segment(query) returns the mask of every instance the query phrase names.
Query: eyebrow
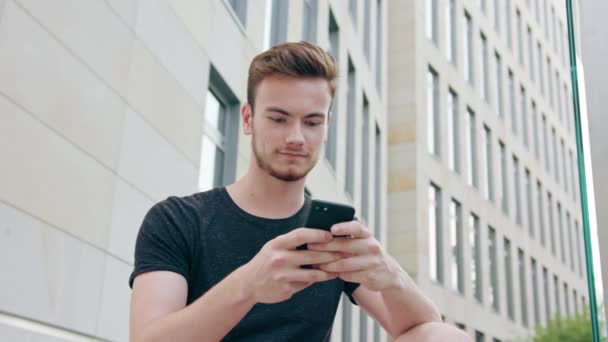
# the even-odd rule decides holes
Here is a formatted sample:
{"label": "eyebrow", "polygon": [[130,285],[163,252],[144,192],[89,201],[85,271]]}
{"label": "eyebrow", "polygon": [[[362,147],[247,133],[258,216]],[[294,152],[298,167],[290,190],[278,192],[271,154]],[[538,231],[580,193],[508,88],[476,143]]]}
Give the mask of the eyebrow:
{"label": "eyebrow", "polygon": [[[268,112],[274,112],[279,113],[286,116],[291,116],[291,114],[287,111],[281,108],[272,106],[270,107],[266,107],[265,111]],[[323,118],[327,117],[325,113],[318,112],[314,112],[306,115],[305,118],[319,117]]]}

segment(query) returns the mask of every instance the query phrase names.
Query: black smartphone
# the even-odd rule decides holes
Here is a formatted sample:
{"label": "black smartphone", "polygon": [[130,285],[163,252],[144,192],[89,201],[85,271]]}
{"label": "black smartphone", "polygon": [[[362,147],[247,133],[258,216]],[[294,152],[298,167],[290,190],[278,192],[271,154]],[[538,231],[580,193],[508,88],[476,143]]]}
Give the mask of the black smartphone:
{"label": "black smartphone", "polygon": [[[306,222],[303,227],[320,229],[330,231],[331,227],[335,224],[343,222],[348,222],[354,220],[355,209],[351,206],[343,204],[319,200],[312,200],[311,205]],[[305,244],[297,247],[297,250],[303,250],[307,249]],[[301,265],[302,268],[310,269],[312,265]],[[347,237],[345,236],[334,236],[337,237]]]}

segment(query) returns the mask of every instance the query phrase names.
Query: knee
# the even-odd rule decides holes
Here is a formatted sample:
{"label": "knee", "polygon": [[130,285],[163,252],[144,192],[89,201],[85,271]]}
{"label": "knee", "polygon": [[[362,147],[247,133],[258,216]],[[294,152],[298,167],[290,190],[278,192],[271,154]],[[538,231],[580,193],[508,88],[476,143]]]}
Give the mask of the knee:
{"label": "knee", "polygon": [[438,322],[429,322],[417,326],[409,330],[395,339],[394,342],[441,342],[445,341],[456,342],[471,342],[473,341],[472,337],[462,330],[452,325]]}

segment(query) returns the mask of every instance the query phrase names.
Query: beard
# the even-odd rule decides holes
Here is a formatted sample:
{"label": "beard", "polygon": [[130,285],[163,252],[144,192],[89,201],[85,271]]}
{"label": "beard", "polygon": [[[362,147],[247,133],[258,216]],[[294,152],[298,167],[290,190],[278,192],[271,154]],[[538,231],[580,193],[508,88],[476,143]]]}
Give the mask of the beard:
{"label": "beard", "polygon": [[252,134],[252,147],[253,153],[259,168],[265,171],[270,175],[275,178],[285,182],[294,182],[303,179],[312,169],[316,164],[318,157],[313,157],[312,160],[307,160],[309,164],[300,165],[300,163],[294,163],[292,164],[288,162],[286,167],[283,171],[278,166],[272,164],[273,159],[273,155],[265,155],[261,153],[257,146],[255,134]]}

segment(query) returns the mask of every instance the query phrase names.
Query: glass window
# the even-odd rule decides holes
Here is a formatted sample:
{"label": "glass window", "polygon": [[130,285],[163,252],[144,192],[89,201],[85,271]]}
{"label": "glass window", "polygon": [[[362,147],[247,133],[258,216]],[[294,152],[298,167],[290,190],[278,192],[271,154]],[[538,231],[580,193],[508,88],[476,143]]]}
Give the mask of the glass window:
{"label": "glass window", "polygon": [[504,238],[504,262],[506,282],[507,308],[507,315],[511,320],[515,320],[514,302],[513,293],[513,275],[511,247],[511,243],[509,239]]}
{"label": "glass window", "polygon": [[450,63],[457,64],[457,37],[456,0],[446,0],[446,17],[447,21],[446,26],[446,44],[447,58]]}
{"label": "glass window", "polygon": [[[363,161],[369,161],[371,157],[370,154],[370,122],[369,103],[366,95],[364,93],[363,98],[363,109],[362,111],[363,115],[362,119],[363,119],[361,135],[362,139],[362,154],[361,156]],[[363,163],[362,167],[361,182],[362,189],[361,198],[361,214],[364,221],[369,223],[369,214],[370,205],[369,207],[370,187],[370,165],[367,163]]]}
{"label": "glass window", "polygon": [[568,241],[569,253],[570,267],[573,273],[575,271],[574,260],[573,240],[572,231],[572,222],[570,212],[566,211],[566,219],[567,235],[566,237]]}
{"label": "glass window", "polygon": [[451,87],[448,92],[447,105],[448,137],[449,163],[449,168],[456,173],[460,173],[460,155],[459,151],[460,147],[460,122],[458,112],[458,96]]}
{"label": "glass window", "polygon": [[538,41],[537,44],[537,50],[538,70],[538,76],[540,87],[540,91],[541,95],[545,95],[545,88],[544,71],[543,60],[542,49],[540,41]]}
{"label": "glass window", "polygon": [[[355,169],[354,148],[355,150],[355,115],[347,115],[347,144],[346,163],[345,188],[346,193],[352,198],[354,198],[354,189],[355,179],[354,175]],[[348,62],[348,69],[347,82],[348,86],[347,91],[347,113],[354,114],[356,105],[356,71],[349,55]]]}
{"label": "glass window", "polygon": [[474,83],[474,74],[473,43],[473,26],[471,17],[468,12],[464,11],[464,29],[466,33],[463,40],[464,63],[464,72],[465,80],[472,84]]}
{"label": "glass window", "polygon": [[564,182],[564,189],[566,193],[569,191],[568,181],[566,163],[565,142],[563,138],[561,138],[561,158],[562,174]]}
{"label": "glass window", "polygon": [[528,276],[526,270],[524,253],[522,249],[518,247],[518,269],[520,297],[520,301],[521,317],[522,323],[525,327],[529,327],[528,308],[527,287],[526,280]]}
{"label": "glass window", "polygon": [[303,36],[304,40],[312,42],[317,42],[317,25],[318,11],[318,0],[303,0],[303,13],[302,28]]}
{"label": "glass window", "polygon": [[552,201],[552,196],[550,192],[547,192],[547,212],[549,228],[551,247],[551,251],[554,256],[556,255],[555,227],[554,223]]}
{"label": "glass window", "polygon": [[540,151],[539,132],[538,115],[536,103],[533,101],[531,102],[532,112],[532,124],[534,151],[535,158],[540,161]]}
{"label": "glass window", "polygon": [[561,315],[560,295],[559,282],[558,276],[555,273],[553,276],[553,286],[555,297],[555,314],[560,315]]}
{"label": "glass window", "polygon": [[542,114],[542,128],[543,140],[544,152],[545,168],[548,173],[550,172],[550,156],[549,152],[548,131],[548,127],[547,122],[546,115]]}
{"label": "glass window", "polygon": [[475,331],[475,342],[485,342],[485,337],[484,333],[483,333],[479,331]]}
{"label": "glass window", "polygon": [[548,321],[551,317],[551,306],[550,297],[549,278],[548,271],[546,267],[543,267],[543,286],[545,314],[545,321]]}
{"label": "glass window", "polygon": [[567,317],[571,315],[570,309],[568,285],[564,281],[563,286],[563,290],[564,294],[563,296],[565,304],[565,314]]}
{"label": "glass window", "polygon": [[451,276],[451,288],[459,293],[464,294],[464,280],[462,268],[463,267],[462,246],[463,245],[462,238],[462,211],[460,203],[453,198],[450,203],[449,214],[450,245],[451,253],[450,268]]}
{"label": "glass window", "polygon": [[524,145],[527,149],[529,146],[529,138],[528,121],[527,106],[526,91],[522,84],[520,88],[520,100],[521,112],[522,132]]}
{"label": "glass window", "polygon": [[512,33],[512,26],[511,22],[512,18],[512,8],[511,1],[513,0],[505,0],[505,18],[506,28],[505,30],[507,35],[507,39],[508,49],[512,49],[513,44]]}
{"label": "glass window", "polygon": [[266,50],[267,49],[277,44],[287,41],[287,18],[289,3],[288,1],[267,0],[266,23],[266,31],[269,37],[265,45]]}
{"label": "glass window", "polygon": [[[337,158],[337,129],[340,119],[339,114],[340,102],[340,97],[336,91],[332,105],[330,119],[331,123],[328,128],[328,132],[327,141],[325,145],[325,156],[335,171]],[[328,30],[329,32],[329,52],[336,61],[340,61],[340,37],[339,29],[333,13],[330,9]]]}
{"label": "glass window", "polygon": [[578,184],[576,175],[575,170],[575,162],[573,152],[571,149],[569,152],[570,164],[570,168],[572,183],[572,189],[573,187],[572,196],[575,202],[579,191],[578,188],[579,184]]}
{"label": "glass window", "polygon": [[215,94],[208,90],[206,95],[205,116],[205,133],[202,137],[201,157],[198,187],[200,191],[206,191],[218,186],[222,185],[224,169],[224,155],[225,151],[224,136],[224,125],[226,108],[218,99]]}
{"label": "glass window", "polygon": [[500,174],[501,191],[500,195],[501,205],[504,215],[508,215],[509,210],[508,191],[507,168],[507,157],[505,145],[502,141],[499,140],[501,173]]}
{"label": "glass window", "polygon": [[500,300],[499,293],[498,272],[497,257],[498,259],[497,250],[497,242],[496,233],[493,227],[489,227],[488,232],[488,239],[489,265],[490,273],[489,300],[489,304],[497,313],[500,308]]}
{"label": "glass window", "polygon": [[539,225],[540,239],[541,245],[544,246],[546,245],[546,234],[545,230],[544,211],[543,197],[542,186],[540,180],[537,180],[537,197],[538,217]]}
{"label": "glass window", "polygon": [[535,326],[541,322],[540,315],[540,307],[538,287],[538,276],[537,263],[535,259],[531,257],[531,264],[530,264],[532,276],[532,286],[533,302],[534,320],[532,325]]}
{"label": "glass window", "polygon": [[481,31],[480,36],[480,57],[481,65],[480,86],[481,94],[483,99],[489,102],[489,92],[488,88],[489,84],[488,77],[488,49],[486,36]]}
{"label": "glass window", "polygon": [[364,19],[364,52],[366,59],[369,65],[370,60],[371,48],[371,36],[372,32],[371,29],[371,4],[372,0],[364,0],[364,14],[365,12]]}
{"label": "glass window", "polygon": [[528,48],[529,65],[529,69],[530,77],[533,82],[535,81],[534,58],[533,40],[532,36],[532,32],[530,26],[527,27]]}
{"label": "glass window", "polygon": [[555,127],[552,127],[552,143],[553,159],[554,163],[553,163],[556,182],[559,184],[560,182],[560,176],[558,155],[557,140],[556,131]]}
{"label": "glass window", "polygon": [[566,252],[565,247],[564,234],[563,215],[561,203],[557,200],[557,206],[558,230],[560,242],[560,246],[561,258],[563,264],[566,265]]}
{"label": "glass window", "polygon": [[549,102],[551,107],[553,108],[554,106],[554,98],[552,77],[551,66],[551,61],[550,57],[547,57],[547,64],[546,62],[547,68],[547,85],[549,96]]}
{"label": "glass window", "polygon": [[442,261],[443,257],[441,220],[441,191],[439,187],[432,183],[431,182],[429,189],[429,213],[428,211],[429,219],[429,268],[430,278],[436,282],[443,283],[443,270]]}
{"label": "glass window", "polygon": [[530,171],[527,167],[525,170],[525,176],[526,198],[526,208],[528,219],[528,223],[527,221],[529,232],[531,237],[535,237],[534,216],[534,206],[532,196],[532,181]]}
{"label": "glass window", "polygon": [[[358,1],[360,0],[349,0],[349,13],[351,17],[354,27],[357,28],[358,20]],[[435,0],[428,0],[431,1],[437,1]],[[427,16],[429,15],[427,12]],[[427,24],[428,26],[428,22],[427,20]]]}
{"label": "glass window", "polygon": [[521,201],[521,192],[520,187],[521,185],[520,180],[519,159],[514,155],[512,156],[513,164],[513,174],[515,197],[515,220],[518,225],[522,225],[522,215],[521,210],[522,212]]}
{"label": "glass window", "polygon": [[509,68],[508,72],[509,100],[510,104],[511,118],[511,127],[513,134],[517,134],[517,106],[515,100],[515,82],[513,73]]}
{"label": "glass window", "polygon": [[359,341],[362,342],[367,342],[367,322],[368,320],[367,315],[363,310],[359,310]]}
{"label": "glass window", "polygon": [[440,133],[439,110],[439,82],[437,72],[430,66],[427,75],[427,116],[428,152],[434,155],[440,156]]}
{"label": "glass window", "polygon": [[483,149],[482,153],[484,173],[484,192],[485,198],[491,201],[494,201],[493,169],[492,167],[493,163],[492,148],[492,134],[490,128],[484,125],[482,148]]}
{"label": "glass window", "polygon": [[495,56],[496,90],[497,105],[498,115],[500,118],[504,118],[504,105],[503,92],[502,87],[503,89],[503,84],[502,65],[501,56],[495,50]]}
{"label": "glass window", "polygon": [[247,3],[247,0],[229,0],[229,4],[230,4],[234,12],[244,28],[246,25]]}
{"label": "glass window", "polygon": [[377,0],[376,33],[376,65],[375,69],[376,83],[376,87],[379,93],[382,93],[382,75],[383,77],[382,66],[384,65],[383,56],[383,21],[384,23],[382,0]]}
{"label": "glass window", "polygon": [[518,55],[518,59],[520,64],[523,65],[524,63],[523,39],[523,26],[520,9],[516,9],[516,25],[517,33]]}
{"label": "glass window", "polygon": [[476,130],[475,113],[469,108],[467,108],[467,127],[466,131],[467,137],[466,136],[467,159],[468,163],[467,168],[467,178],[468,184],[477,188],[479,186],[478,182],[477,159],[477,151]]}
{"label": "glass window", "polygon": [[482,262],[481,247],[481,236],[479,219],[477,215],[471,213],[469,216],[469,243],[471,250],[471,254],[475,257],[471,265],[471,279],[472,291],[476,300],[483,303],[482,273],[482,267],[481,260]]}
{"label": "glass window", "polygon": [[493,20],[494,24],[494,28],[497,33],[500,33],[501,28],[500,21],[500,12],[499,1],[495,0],[493,2],[492,0],[494,11],[494,16]]}
{"label": "glass window", "polygon": [[[433,43],[437,44],[438,39],[437,34],[437,0],[426,0],[426,28],[427,38],[433,42]],[[351,0],[351,3],[356,1]]]}
{"label": "glass window", "polygon": [[576,219],[574,224],[575,226],[576,241],[575,239],[576,247],[576,252],[578,264],[579,276],[583,278],[583,259],[585,258],[584,253],[585,248],[583,244],[581,244],[581,233],[579,230],[579,225],[577,220]]}

